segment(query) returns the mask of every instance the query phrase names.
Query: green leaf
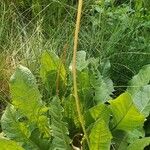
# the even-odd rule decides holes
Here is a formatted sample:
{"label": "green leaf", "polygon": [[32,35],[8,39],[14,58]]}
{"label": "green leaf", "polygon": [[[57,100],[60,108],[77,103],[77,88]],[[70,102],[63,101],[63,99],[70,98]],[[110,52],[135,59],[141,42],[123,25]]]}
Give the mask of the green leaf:
{"label": "green leaf", "polygon": [[103,77],[100,73],[99,71],[98,74],[97,72],[93,78],[92,77],[91,83],[95,91],[95,93],[94,100],[98,103],[105,102],[111,98],[110,96],[114,90],[113,85],[113,84],[112,80],[107,77],[103,78]]}
{"label": "green leaf", "polygon": [[[87,61],[86,58],[86,52],[84,51],[78,51],[77,53],[76,62],[76,66],[77,70],[81,72],[83,69],[87,68],[87,67],[89,63],[88,59]],[[72,70],[72,63],[71,63],[69,68]]]}
{"label": "green leaf", "polygon": [[89,109],[84,115],[85,120],[86,124],[86,126],[89,126],[92,122],[93,124],[96,120],[100,119],[103,119],[106,123],[107,125],[109,122],[110,116],[110,112],[108,108],[105,104],[99,104]]}
{"label": "green leaf", "polygon": [[107,58],[106,60],[101,62],[100,65],[100,69],[102,76],[107,78],[108,76],[109,78],[110,72],[111,65],[109,60]]}
{"label": "green leaf", "polygon": [[81,71],[87,67],[89,63],[86,59],[86,52],[84,51],[78,51],[77,54],[76,61],[77,65],[76,63],[77,67],[77,70],[80,71]]}
{"label": "green leaf", "polygon": [[150,108],[150,85],[146,85],[149,83],[150,79],[150,65],[146,65],[142,67],[142,68],[137,75],[134,76],[129,83],[129,86],[127,90],[130,94],[131,92],[132,98],[133,96],[133,101],[136,106],[142,114],[146,117],[149,115],[150,111],[149,112]]}
{"label": "green leaf", "polygon": [[147,118],[150,113],[150,85],[148,85],[143,87],[136,93],[135,94],[133,98],[133,101],[136,106],[141,113],[144,114],[145,118],[146,116]]}
{"label": "green leaf", "polygon": [[92,127],[91,132],[89,136],[90,144],[90,150],[110,150],[111,141],[112,137],[108,127],[107,126],[107,125],[103,119],[98,119],[100,120],[97,120],[93,126],[93,129]]}
{"label": "green leaf", "polygon": [[145,136],[144,131],[143,129],[134,129],[134,130],[126,132],[127,131],[117,130],[113,131],[113,139],[112,143],[114,143],[111,145],[114,145],[115,149],[120,150],[127,150],[127,148],[130,142],[131,143],[132,143],[136,140]]}
{"label": "green leaf", "polygon": [[113,146],[115,150],[126,150],[128,145],[127,138],[127,133],[125,131],[119,130],[115,130],[114,132],[113,130],[112,136],[113,134],[112,144],[112,148]]}
{"label": "green leaf", "polygon": [[50,96],[55,95],[56,95],[56,91],[57,87],[60,93],[61,92],[63,94],[62,90],[63,92],[65,88],[64,88],[66,84],[66,73],[67,75],[65,68],[65,67],[62,63],[58,56],[51,52],[44,52],[41,57],[41,64],[40,71],[40,75],[43,81],[48,92],[49,92]]}
{"label": "green leaf", "polygon": [[143,150],[146,146],[150,145],[150,137],[146,137],[146,138],[139,139],[135,141],[133,142],[135,143],[130,144],[127,149],[128,150]]}
{"label": "green leaf", "polygon": [[84,108],[83,107],[84,111],[91,107],[92,106],[93,106],[94,101],[92,100],[93,98],[93,91],[90,81],[90,75],[89,71],[85,70],[81,72],[78,72],[77,76],[78,92],[81,102]]}
{"label": "green leaf", "polygon": [[145,136],[145,132],[143,128],[137,128],[139,129],[135,129],[133,130],[128,132],[127,135],[127,139],[128,143],[132,143],[136,140],[140,138],[146,137]]}
{"label": "green leaf", "polygon": [[50,135],[49,130],[49,126],[48,119],[45,114],[46,113],[48,109],[44,104],[41,99],[41,96],[37,86],[35,77],[34,76],[29,69],[20,65],[16,70],[14,74],[11,76],[10,83],[10,88],[12,99],[12,103],[13,103],[15,108],[19,110],[22,114],[26,116],[29,121],[33,124],[34,123],[37,125],[41,132],[45,134],[45,136],[49,136]]}
{"label": "green leaf", "polygon": [[136,93],[137,92],[144,86],[148,84],[150,80],[150,65],[146,65],[142,67],[142,68],[137,75],[136,75],[130,80],[128,89],[126,90],[130,93],[132,94],[130,95],[135,95]]}
{"label": "green leaf", "polygon": [[[101,64],[97,65],[98,62],[93,63],[91,61],[92,66],[94,70],[93,71],[92,69],[93,73],[91,77],[91,84],[94,90],[94,100],[98,103],[102,103],[108,101],[110,99],[111,99],[112,92],[114,91],[113,83],[109,76],[110,74],[110,68],[111,66],[109,60],[104,61],[99,63]],[[100,71],[98,71],[99,69],[100,67]],[[96,63],[96,65],[94,64]]]}
{"label": "green leaf", "polygon": [[40,133],[39,131],[40,130],[36,128],[36,129],[33,130],[30,137],[30,140],[39,147],[40,150],[49,150],[49,149],[51,146],[51,140],[48,138],[43,138]]}
{"label": "green leaf", "polygon": [[41,63],[40,74],[44,82],[48,81],[47,80],[47,77],[50,72],[53,71],[58,71],[59,69],[59,73],[60,75],[62,80],[65,81],[66,81],[66,71],[64,66],[58,56],[51,52],[48,52],[46,51],[42,54],[41,59]]}
{"label": "green leaf", "polygon": [[81,90],[84,94],[84,91],[86,94],[88,90],[89,92],[90,88],[90,76],[88,71],[83,71],[77,74],[78,75],[77,79],[78,81],[78,85],[79,93]]}
{"label": "green leaf", "polygon": [[72,128],[80,127],[80,123],[78,117],[78,113],[77,113],[75,100],[73,95],[72,94],[70,95],[66,98],[65,99],[63,102],[64,113],[63,113],[66,120],[67,120],[68,124],[70,130],[72,130]]}
{"label": "green leaf", "polygon": [[110,105],[109,107],[111,111],[113,116],[112,125],[112,130],[117,129],[123,130],[125,131],[129,131],[139,127],[142,127],[144,122],[144,117],[138,110],[134,105],[131,97],[130,94],[128,94],[127,92],[122,94],[114,100],[110,100]]}
{"label": "green leaf", "polygon": [[11,140],[4,138],[0,138],[0,149],[3,150],[25,150],[15,142]]}
{"label": "green leaf", "polygon": [[15,110],[13,106],[7,106],[7,107],[3,115],[2,116],[1,121],[1,125],[3,133],[9,138],[16,141],[20,143],[24,146],[26,147],[27,146],[34,150],[37,149],[37,145],[36,145],[29,139],[31,134],[31,129],[29,129],[29,125],[25,122],[19,121],[20,117],[19,112]]}
{"label": "green leaf", "polygon": [[51,105],[50,111],[51,119],[52,125],[51,123],[52,133],[54,138],[52,142],[52,150],[69,150],[71,149],[70,144],[71,141],[69,137],[69,133],[67,127],[67,123],[63,122],[63,117],[62,112],[63,114],[63,109],[60,103],[60,100],[56,97],[54,97],[50,105]]}

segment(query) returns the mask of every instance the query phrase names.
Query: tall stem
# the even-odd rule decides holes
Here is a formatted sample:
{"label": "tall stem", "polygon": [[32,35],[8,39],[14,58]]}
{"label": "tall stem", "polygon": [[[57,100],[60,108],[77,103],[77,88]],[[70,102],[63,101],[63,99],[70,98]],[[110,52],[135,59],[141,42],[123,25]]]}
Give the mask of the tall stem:
{"label": "tall stem", "polygon": [[88,146],[89,148],[89,143],[88,136],[86,132],[86,130],[84,124],[84,119],[82,115],[80,105],[80,101],[78,96],[77,87],[77,80],[76,65],[77,50],[78,44],[78,38],[80,27],[81,16],[82,10],[83,0],[79,0],[78,7],[77,17],[76,21],[76,25],[74,39],[73,55],[73,64],[72,66],[73,80],[74,94],[76,105],[78,115],[79,121],[81,125],[82,129],[84,133],[84,135],[87,141]]}

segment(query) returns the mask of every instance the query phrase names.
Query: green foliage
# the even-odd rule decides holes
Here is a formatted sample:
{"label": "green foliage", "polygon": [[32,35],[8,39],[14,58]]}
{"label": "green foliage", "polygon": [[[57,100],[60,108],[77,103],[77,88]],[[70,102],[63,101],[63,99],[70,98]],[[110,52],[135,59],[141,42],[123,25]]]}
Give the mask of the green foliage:
{"label": "green foliage", "polygon": [[[144,117],[138,110],[134,105],[131,97],[128,93],[124,93],[118,97],[114,100],[108,101],[110,102],[110,106],[109,106],[111,110],[113,117],[113,124],[112,129],[114,130],[118,129],[126,131],[134,130],[132,129],[143,126],[144,121]],[[128,123],[131,122],[133,123]]]}
{"label": "green foliage", "polygon": [[[17,112],[13,106],[7,106],[7,107],[1,119],[1,124],[3,132],[7,137],[13,140],[17,140],[16,141],[21,143],[30,145],[31,143],[31,147],[34,147],[30,141],[29,138],[31,134],[31,129],[29,130],[27,123],[23,122],[21,122],[18,120],[22,118],[21,117],[18,112]],[[11,123],[11,127],[10,125]]]}
{"label": "green foliage", "polygon": [[16,142],[9,140],[5,138],[0,138],[0,140],[1,150],[11,149],[14,150],[25,150],[23,148],[19,146]]}
{"label": "green foliage", "polygon": [[44,83],[45,84],[48,91],[49,92],[54,95],[55,95],[57,90],[63,90],[64,86],[65,88],[66,80],[66,71],[64,66],[61,61],[58,57],[58,56],[53,53],[48,52],[44,52],[41,57],[41,64],[40,71],[40,75]]}
{"label": "green foliage", "polygon": [[145,86],[139,90],[140,91],[136,93],[133,100],[134,102],[134,103],[141,113],[144,114],[145,118],[146,116],[147,118],[150,113],[150,85],[146,85],[148,86]]}
{"label": "green foliage", "polygon": [[110,149],[111,139],[112,137],[110,132],[104,120],[99,119],[99,120],[95,122],[92,129],[91,128],[91,132],[89,136],[90,142],[90,150],[108,150]]}
{"label": "green foliage", "polygon": [[[40,149],[45,150],[54,149],[54,147],[65,148],[63,141],[59,137],[63,134],[69,146],[70,139],[74,140],[75,133],[82,133],[76,110],[76,105],[74,99],[71,73],[66,65],[70,64],[72,55],[72,32],[74,28],[74,22],[77,0],[14,0],[10,2],[10,0],[0,0],[0,58],[1,62],[0,73],[0,100],[4,101],[0,104],[0,114],[4,108],[3,103],[11,98],[10,103],[6,108],[1,119],[2,133],[9,139],[15,141],[25,149],[29,150],[31,149],[35,150]],[[102,130],[112,134],[112,140],[110,144],[110,138],[106,139],[106,145],[112,149],[126,150],[128,145],[134,145],[133,149],[138,149],[143,144],[138,145],[138,143],[148,143],[143,139],[138,139],[150,135],[150,129],[149,125],[150,119],[150,89],[149,85],[150,77],[150,58],[149,60],[150,40],[150,0],[103,0],[99,1],[91,0],[85,0],[82,19],[81,33],[79,39],[79,50],[77,60],[77,79],[79,98],[81,102],[81,109],[88,134],[97,137]],[[21,66],[17,68],[10,82],[10,90],[6,87],[10,74],[18,64],[22,64],[28,67],[33,72],[35,76],[26,68]],[[59,58],[54,52],[61,54],[62,48],[67,43],[68,47],[64,51],[67,57]],[[79,140],[83,145],[87,145],[83,138]],[[94,133],[95,128],[101,129],[98,134]],[[60,59],[66,59],[65,66]],[[59,97],[55,102],[53,98],[57,95]],[[94,141],[96,146],[98,143],[96,137]],[[43,52],[44,49],[50,49],[50,51]],[[57,125],[53,120],[57,119]],[[58,125],[64,126],[58,129]],[[37,79],[38,84],[37,86],[35,78]],[[127,87],[128,94],[125,92]],[[135,75],[139,70],[139,74]],[[131,81],[127,84],[131,78]],[[100,120],[103,120],[101,124]]]}
{"label": "green foliage", "polygon": [[[48,149],[44,147],[48,146],[46,145],[49,144],[47,139],[42,139],[39,130],[38,133],[36,136],[36,140],[34,139],[34,135],[36,132],[36,131],[33,125],[26,120],[25,120],[26,118],[19,113],[21,112],[16,111],[14,107],[12,106],[7,106],[7,107],[1,119],[1,124],[3,132],[4,135],[8,137],[8,138],[13,140],[17,142],[21,145],[26,149],[31,149],[36,150],[42,148],[43,150],[47,150]],[[43,142],[46,141],[46,143]]]}
{"label": "green foliage", "polygon": [[[58,56],[53,53],[43,52],[41,59],[40,75],[43,82],[43,86],[47,91],[48,96],[43,98],[39,91],[36,79],[29,69],[20,65],[16,69],[10,80],[11,104],[8,105],[3,114],[1,119],[2,133],[7,138],[16,142],[26,150],[70,150],[74,147],[79,148],[88,149],[85,139],[76,136],[83,132],[79,122],[76,105],[72,89],[73,84],[71,78],[71,73],[68,67],[65,68]],[[141,149],[149,144],[149,138],[144,137],[147,135],[148,129],[144,130],[143,127],[146,119],[149,115],[150,101],[149,96],[150,90],[148,74],[149,69],[148,65],[143,67],[138,74],[134,76],[130,83],[130,87],[118,97],[113,100],[112,95],[114,89],[112,81],[109,76],[110,66],[110,62],[107,60],[101,62],[99,59],[91,58],[86,59],[86,53],[82,51],[79,53],[83,58],[83,62],[78,60],[77,81],[78,89],[82,115],[90,144],[89,150],[108,150],[114,147],[118,150],[133,149],[137,149],[137,143],[142,143],[138,148]],[[58,75],[61,87],[58,88],[61,95],[56,92],[57,83]],[[54,93],[48,93],[52,89]],[[55,76],[50,73],[56,72]],[[136,83],[139,85],[135,87]]]}
{"label": "green foliage", "polygon": [[127,90],[129,92],[130,92],[133,98],[133,101],[134,103],[141,113],[143,113],[145,116],[146,117],[149,115],[150,111],[149,112],[150,108],[150,98],[149,94],[150,86],[146,84],[149,84],[150,78],[150,65],[146,65],[145,67],[144,65],[137,75],[134,76],[129,82],[129,86]]}
{"label": "green foliage", "polygon": [[97,75],[96,73],[93,79],[92,78],[92,82],[91,84],[93,85],[95,92],[94,100],[98,103],[105,102],[111,98],[110,96],[112,93],[114,89],[113,86],[112,80],[108,79],[110,78],[104,78],[98,71]]}
{"label": "green foliage", "polygon": [[25,67],[21,66],[20,66],[16,69],[15,73],[12,76],[10,80],[10,89],[12,98],[12,102],[15,108],[19,110],[29,121],[29,122],[34,124],[35,123],[41,131],[41,132],[45,134],[45,136],[49,136],[50,132],[49,131],[49,126],[48,119],[45,114],[48,109],[44,104],[41,99],[41,96],[37,86],[35,77],[33,75],[30,71],[30,70]]}
{"label": "green foliage", "polygon": [[63,121],[63,107],[61,106],[59,98],[56,97],[55,96],[50,104],[51,108],[50,106],[51,123],[51,127],[53,132],[52,133],[54,138],[53,139],[52,144],[52,148],[50,149],[55,150],[55,149],[58,150],[71,150],[70,143],[71,142],[69,138],[69,133],[67,128],[67,124],[64,122]]}
{"label": "green foliage", "polygon": [[78,129],[80,126],[79,120],[78,119],[76,107],[74,98],[72,94],[70,95],[67,97],[66,98],[63,102],[64,114],[63,112],[64,116],[64,117],[68,123],[69,129],[70,130],[72,130],[73,127],[75,131],[77,127]]}
{"label": "green foliage", "polygon": [[59,58],[56,54],[49,52],[44,52],[41,57],[41,67],[40,74],[44,82],[46,82],[46,81],[48,77],[48,73],[52,72],[50,71],[55,71],[57,72],[58,70],[61,72],[59,73],[63,81],[67,80],[65,79],[66,77],[66,71],[64,67],[64,66]]}
{"label": "green foliage", "polygon": [[128,91],[134,96],[136,92],[140,90],[141,88],[149,83],[150,79],[150,65],[146,65],[142,67],[142,68],[137,75],[136,75],[130,80],[129,85]]}
{"label": "green foliage", "polygon": [[78,51],[77,54],[76,65],[77,63],[77,69],[78,71],[82,71],[83,69],[87,68],[87,67],[89,63],[88,59],[87,61],[86,58],[86,52],[84,51]]}
{"label": "green foliage", "polygon": [[84,115],[86,123],[86,126],[89,127],[96,121],[100,119],[103,119],[107,125],[109,123],[110,115],[110,111],[106,105],[104,104],[99,104],[95,106],[94,106],[87,111]]}
{"label": "green foliage", "polygon": [[134,149],[139,150],[143,150],[146,146],[150,145],[150,138],[149,137],[145,137],[147,138],[139,139],[135,141],[131,144],[128,146],[127,150],[136,150]]}

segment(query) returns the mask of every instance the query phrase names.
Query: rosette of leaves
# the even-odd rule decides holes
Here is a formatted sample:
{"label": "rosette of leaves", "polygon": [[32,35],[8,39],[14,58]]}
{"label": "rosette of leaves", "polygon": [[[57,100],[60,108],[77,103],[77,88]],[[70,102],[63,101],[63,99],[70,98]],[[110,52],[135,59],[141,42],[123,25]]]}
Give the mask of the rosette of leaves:
{"label": "rosette of leaves", "polygon": [[[19,149],[23,148],[27,150],[58,150],[62,149],[67,150],[71,149],[70,142],[75,144],[75,140],[71,142],[70,137],[74,137],[78,133],[82,133],[77,114],[77,112],[71,85],[67,96],[63,93],[67,84],[66,80],[67,76],[65,76],[71,72],[67,72],[58,56],[44,52],[42,56],[41,69],[40,74],[47,91],[56,91],[58,75],[59,75],[59,88],[61,95],[57,95],[57,92],[53,92],[48,95],[49,98],[46,105],[42,100],[42,97],[38,89],[35,78],[28,68],[21,66],[17,67],[16,71],[12,76],[10,82],[10,88],[12,100],[12,104],[8,105],[1,119],[1,123],[3,136],[0,140],[1,145],[5,147],[7,143],[13,148]],[[79,98],[81,99],[81,110],[83,114],[84,124],[85,125],[89,140],[89,150],[108,150],[112,149],[123,150],[142,150],[149,145],[150,141],[149,137],[145,137],[146,133],[149,129],[148,125],[144,131],[144,122],[149,115],[150,105],[149,93],[150,93],[149,83],[150,79],[149,73],[150,69],[150,65],[143,66],[139,73],[133,77],[129,84],[130,85],[126,91],[116,98],[112,100],[111,96],[113,89],[112,81],[109,77],[109,71],[110,65],[109,61],[103,62],[94,58],[86,59],[86,55],[83,51],[78,54],[83,55],[83,66],[82,61],[77,65],[78,85]],[[75,145],[72,146],[88,150],[87,145],[84,138],[77,139],[81,146]],[[56,76],[50,75],[51,71],[56,73]],[[60,63],[64,67],[60,68]]]}

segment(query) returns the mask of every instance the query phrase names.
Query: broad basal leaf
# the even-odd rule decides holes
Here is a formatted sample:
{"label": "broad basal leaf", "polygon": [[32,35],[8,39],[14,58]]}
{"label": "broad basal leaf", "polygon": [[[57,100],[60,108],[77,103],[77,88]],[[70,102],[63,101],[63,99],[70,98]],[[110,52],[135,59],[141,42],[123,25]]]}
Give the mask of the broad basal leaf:
{"label": "broad basal leaf", "polygon": [[43,81],[48,92],[49,92],[51,96],[54,95],[58,94],[57,92],[56,94],[56,89],[59,93],[65,90],[64,89],[64,88],[66,84],[66,72],[65,68],[63,64],[59,58],[58,56],[51,52],[44,52],[41,57],[41,64],[40,71],[40,75]]}
{"label": "broad basal leaf", "polygon": [[113,133],[113,140],[114,148],[117,150],[126,150],[129,144],[132,143],[136,140],[140,138],[146,137],[145,136],[144,129],[134,129],[134,130],[126,132],[121,130],[115,130]]}
{"label": "broad basal leaf", "polygon": [[53,138],[52,145],[52,150],[69,150],[71,149],[70,144],[70,139],[68,135],[69,135],[69,133],[67,127],[67,123],[63,122],[63,118],[62,114],[63,110],[62,106],[60,104],[60,100],[56,97],[54,97],[50,105],[51,105],[50,108],[51,122],[51,126],[54,139]]}
{"label": "broad basal leaf", "polygon": [[37,144],[37,148],[38,146],[40,150],[49,150],[49,149],[51,146],[51,140],[48,138],[43,138],[40,133],[39,131],[40,130],[36,128],[36,129],[33,130],[31,134],[30,139],[36,146]]}
{"label": "broad basal leaf", "polygon": [[15,142],[11,140],[5,139],[7,138],[0,138],[0,149],[3,150],[25,150]]}
{"label": "broad basal leaf", "polygon": [[77,78],[78,92],[79,98],[80,96],[81,103],[82,103],[84,108],[82,109],[86,110],[92,106],[93,106],[93,99],[92,101],[93,97],[93,91],[90,81],[90,72],[86,70],[85,71],[79,72],[78,71]]}
{"label": "broad basal leaf", "polygon": [[24,146],[26,147],[26,146],[31,149],[36,150],[37,148],[37,146],[29,139],[31,134],[32,129],[29,129],[29,125],[26,122],[20,121],[19,122],[20,118],[19,112],[16,111],[13,106],[7,106],[7,107],[3,115],[2,116],[1,121],[1,125],[3,133],[9,138],[18,142]]}
{"label": "broad basal leaf", "polygon": [[74,126],[74,128],[76,127],[80,127],[80,123],[78,117],[78,113],[77,113],[75,100],[73,95],[69,95],[63,102],[64,113],[63,111],[64,116],[68,123],[69,129],[72,129]]}
{"label": "broad basal leaf", "polygon": [[133,97],[134,104],[135,104],[139,111],[143,114],[144,114],[145,118],[146,117],[150,114],[150,85],[148,85],[143,87],[136,93],[135,94]]}
{"label": "broad basal leaf", "polygon": [[110,96],[114,90],[113,85],[113,83],[111,79],[106,77],[104,79],[103,77],[100,73],[99,71],[98,73],[97,73],[92,77],[91,84],[93,86],[95,94],[94,99],[97,103],[100,103],[105,102],[110,99]]}
{"label": "broad basal leaf", "polygon": [[106,123],[107,125],[109,122],[110,116],[110,112],[108,108],[105,104],[99,104],[89,109],[84,115],[86,126],[88,126],[93,123],[97,120],[99,119],[103,119]]}
{"label": "broad basal leaf", "polygon": [[125,131],[129,131],[139,127],[143,126],[144,120],[145,119],[144,117],[138,110],[134,105],[131,97],[130,94],[126,93],[124,93],[118,97],[114,100],[110,100],[110,105],[109,107],[111,111],[113,116],[112,125],[112,130],[117,129],[123,130]]}
{"label": "broad basal leaf", "polygon": [[148,84],[150,80],[150,65],[146,65],[142,67],[142,68],[137,75],[134,76],[129,83],[129,88],[126,90],[129,92],[133,95],[135,95],[135,93],[139,91],[141,87],[142,87]]}
{"label": "broad basal leaf", "polygon": [[150,86],[146,84],[148,84],[150,80],[150,65],[145,65],[139,72],[138,74],[133,77],[129,83],[129,88],[127,90],[130,94],[131,92],[132,98],[133,96],[133,101],[138,109],[139,109],[139,111],[145,115],[146,118],[149,115],[150,111],[149,112],[150,108]]}
{"label": "broad basal leaf", "polygon": [[86,59],[86,52],[84,51],[78,51],[77,54],[77,61],[76,59],[77,65],[77,70],[81,71],[87,67],[89,63]]}
{"label": "broad basal leaf", "polygon": [[48,119],[44,113],[48,110],[47,107],[45,107],[41,99],[41,96],[39,92],[38,87],[36,83],[36,79],[35,78],[29,69],[20,65],[12,76],[10,80],[10,88],[12,99],[12,103],[13,103],[15,108],[17,109],[28,118],[29,121],[36,124],[43,134],[44,132],[47,137],[49,134],[49,128]]}
{"label": "broad basal leaf", "polygon": [[139,139],[135,141],[133,142],[135,143],[130,144],[127,149],[128,150],[144,150],[145,147],[149,145],[150,145],[150,137],[146,137],[146,138]]}
{"label": "broad basal leaf", "polygon": [[100,62],[100,69],[102,76],[107,78],[108,77],[110,76],[110,70],[111,66],[110,61],[106,59],[105,61]]}
{"label": "broad basal leaf", "polygon": [[64,66],[58,56],[51,52],[44,52],[42,55],[41,59],[41,63],[40,74],[44,82],[48,79],[47,78],[48,74],[52,71],[58,71],[59,69],[59,73],[63,81],[67,80],[66,79],[66,71]]}
{"label": "broad basal leaf", "polygon": [[136,129],[135,129],[131,131],[127,132],[127,139],[128,143],[132,143],[136,140],[140,138],[146,137],[145,136],[145,132],[143,128],[138,128]]}
{"label": "broad basal leaf", "polygon": [[120,130],[116,130],[112,132],[113,139],[112,140],[112,147],[116,150],[126,150],[128,145],[127,137],[127,133],[124,131]]}
{"label": "broad basal leaf", "polygon": [[145,134],[143,129],[142,128],[140,129],[134,129],[130,131],[126,132],[127,131],[118,130],[114,130],[112,133],[113,137],[112,144],[114,148],[114,149],[119,150],[127,150],[127,148],[130,142],[131,143],[132,143],[136,140],[140,138],[146,137],[145,136]]}
{"label": "broad basal leaf", "polygon": [[[76,69],[81,72],[83,69],[87,68],[87,67],[89,63],[88,59],[87,61],[86,58],[86,52],[84,51],[79,51],[77,52],[76,63]],[[69,68],[72,70],[72,63],[71,63]]]}
{"label": "broad basal leaf", "polygon": [[94,124],[92,130],[91,128],[91,132],[89,136],[90,144],[90,150],[110,150],[111,141],[112,137],[108,127],[104,120],[102,119],[97,120]]}

